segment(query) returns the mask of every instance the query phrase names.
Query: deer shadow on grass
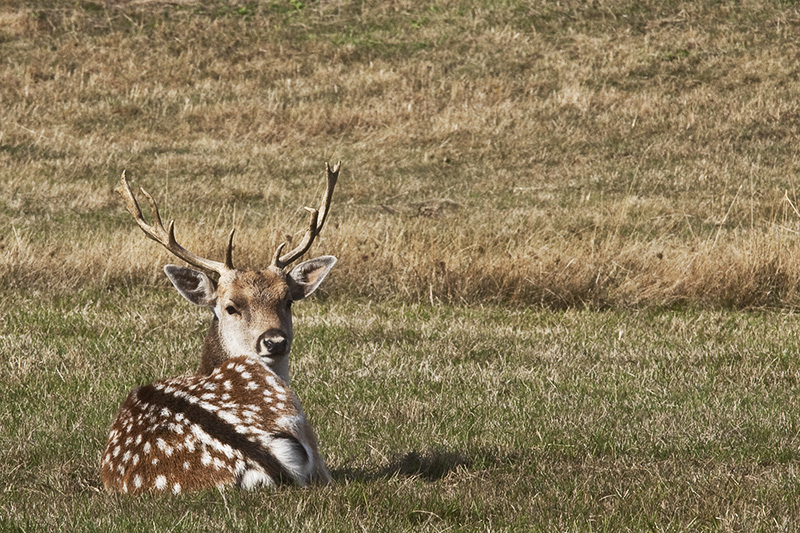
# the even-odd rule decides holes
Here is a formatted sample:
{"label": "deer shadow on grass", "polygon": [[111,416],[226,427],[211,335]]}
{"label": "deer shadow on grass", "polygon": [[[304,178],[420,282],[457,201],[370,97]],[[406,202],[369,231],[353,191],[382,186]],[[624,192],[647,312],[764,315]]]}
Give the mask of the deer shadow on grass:
{"label": "deer shadow on grass", "polygon": [[445,477],[451,472],[458,470],[470,470],[507,462],[510,458],[489,450],[481,450],[471,454],[464,452],[440,449],[431,449],[423,452],[413,451],[393,456],[387,464],[373,468],[349,468],[345,467],[332,469],[331,474],[336,482],[360,481],[365,482],[380,480],[385,480],[397,477],[415,477],[430,482],[434,482]]}

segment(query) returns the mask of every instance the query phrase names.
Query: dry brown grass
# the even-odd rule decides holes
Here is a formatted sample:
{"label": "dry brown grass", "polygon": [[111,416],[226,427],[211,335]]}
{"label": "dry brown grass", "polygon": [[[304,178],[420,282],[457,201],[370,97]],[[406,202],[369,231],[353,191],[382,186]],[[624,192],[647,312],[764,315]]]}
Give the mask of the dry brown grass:
{"label": "dry brown grass", "polygon": [[342,158],[344,167],[331,221],[313,253],[334,253],[341,259],[329,290],[383,298],[603,307],[691,305],[797,306],[799,221],[783,197],[795,198],[800,110],[796,63],[798,10],[792,5],[755,3],[607,2],[590,7],[580,3],[458,3],[428,6],[406,1],[369,6],[331,0],[296,9],[289,3],[90,3],[66,6],[56,3],[6,3],[0,10],[0,103],[3,119],[0,128],[0,277],[2,283],[69,291],[78,286],[155,281],[167,255],[140,235],[111,191],[123,169],[154,194],[177,221],[179,238],[201,253],[217,255],[231,223],[239,228],[237,254],[243,264],[260,265],[279,241],[302,227],[301,203],[311,203],[320,190],[323,160]]}

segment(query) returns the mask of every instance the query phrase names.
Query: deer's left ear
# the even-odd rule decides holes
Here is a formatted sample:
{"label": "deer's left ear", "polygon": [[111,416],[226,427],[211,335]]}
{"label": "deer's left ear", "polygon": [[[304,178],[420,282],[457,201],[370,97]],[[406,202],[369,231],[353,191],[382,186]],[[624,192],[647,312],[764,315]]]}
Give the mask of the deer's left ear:
{"label": "deer's left ear", "polygon": [[306,261],[295,266],[287,276],[287,281],[289,285],[292,299],[296,301],[305,298],[314,292],[327,275],[338,259],[333,256],[322,256],[317,258]]}

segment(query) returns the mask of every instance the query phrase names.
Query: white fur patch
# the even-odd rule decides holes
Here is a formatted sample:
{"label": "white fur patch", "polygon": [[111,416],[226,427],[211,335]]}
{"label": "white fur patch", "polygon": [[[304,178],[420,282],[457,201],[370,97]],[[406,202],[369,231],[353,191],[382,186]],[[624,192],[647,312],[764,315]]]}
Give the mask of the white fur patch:
{"label": "white fur patch", "polygon": [[275,421],[275,425],[280,428],[285,430],[291,433],[297,433],[298,423],[298,417],[292,416],[281,416]]}
{"label": "white fur patch", "polygon": [[234,425],[241,423],[241,419],[231,413],[224,411],[220,411],[218,414],[219,417],[229,424]]}
{"label": "white fur patch", "polygon": [[274,486],[274,482],[271,477],[261,470],[249,469],[244,472],[239,482],[240,487],[245,490],[252,490],[263,486],[270,487]]}
{"label": "white fur patch", "polygon": [[311,467],[309,450],[304,448],[304,452],[300,452],[294,442],[281,438],[273,440],[269,446],[270,451],[275,457],[294,478],[297,483],[301,485],[305,485],[306,479]]}

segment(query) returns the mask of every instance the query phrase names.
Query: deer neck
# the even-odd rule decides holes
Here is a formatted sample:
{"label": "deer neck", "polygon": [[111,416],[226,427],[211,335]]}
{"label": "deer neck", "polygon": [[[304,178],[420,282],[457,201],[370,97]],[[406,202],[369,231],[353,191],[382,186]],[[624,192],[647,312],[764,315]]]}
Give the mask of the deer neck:
{"label": "deer neck", "polygon": [[231,356],[223,348],[219,332],[219,320],[214,316],[211,326],[206,335],[202,351],[201,362],[197,372],[198,375],[208,375]]}
{"label": "deer neck", "polygon": [[[215,316],[205,338],[201,356],[201,362],[196,373],[198,375],[208,375],[212,373],[214,369],[220,366],[229,358],[243,355],[230,353],[223,347],[219,329],[219,321]],[[288,361],[288,354],[282,356],[267,366],[273,371],[288,385],[290,385],[290,381]]]}
{"label": "deer neck", "polygon": [[287,386],[290,386],[290,381],[288,364],[288,360],[289,356],[287,354],[282,356],[274,363],[270,365],[266,365],[272,370],[285,382]]}

